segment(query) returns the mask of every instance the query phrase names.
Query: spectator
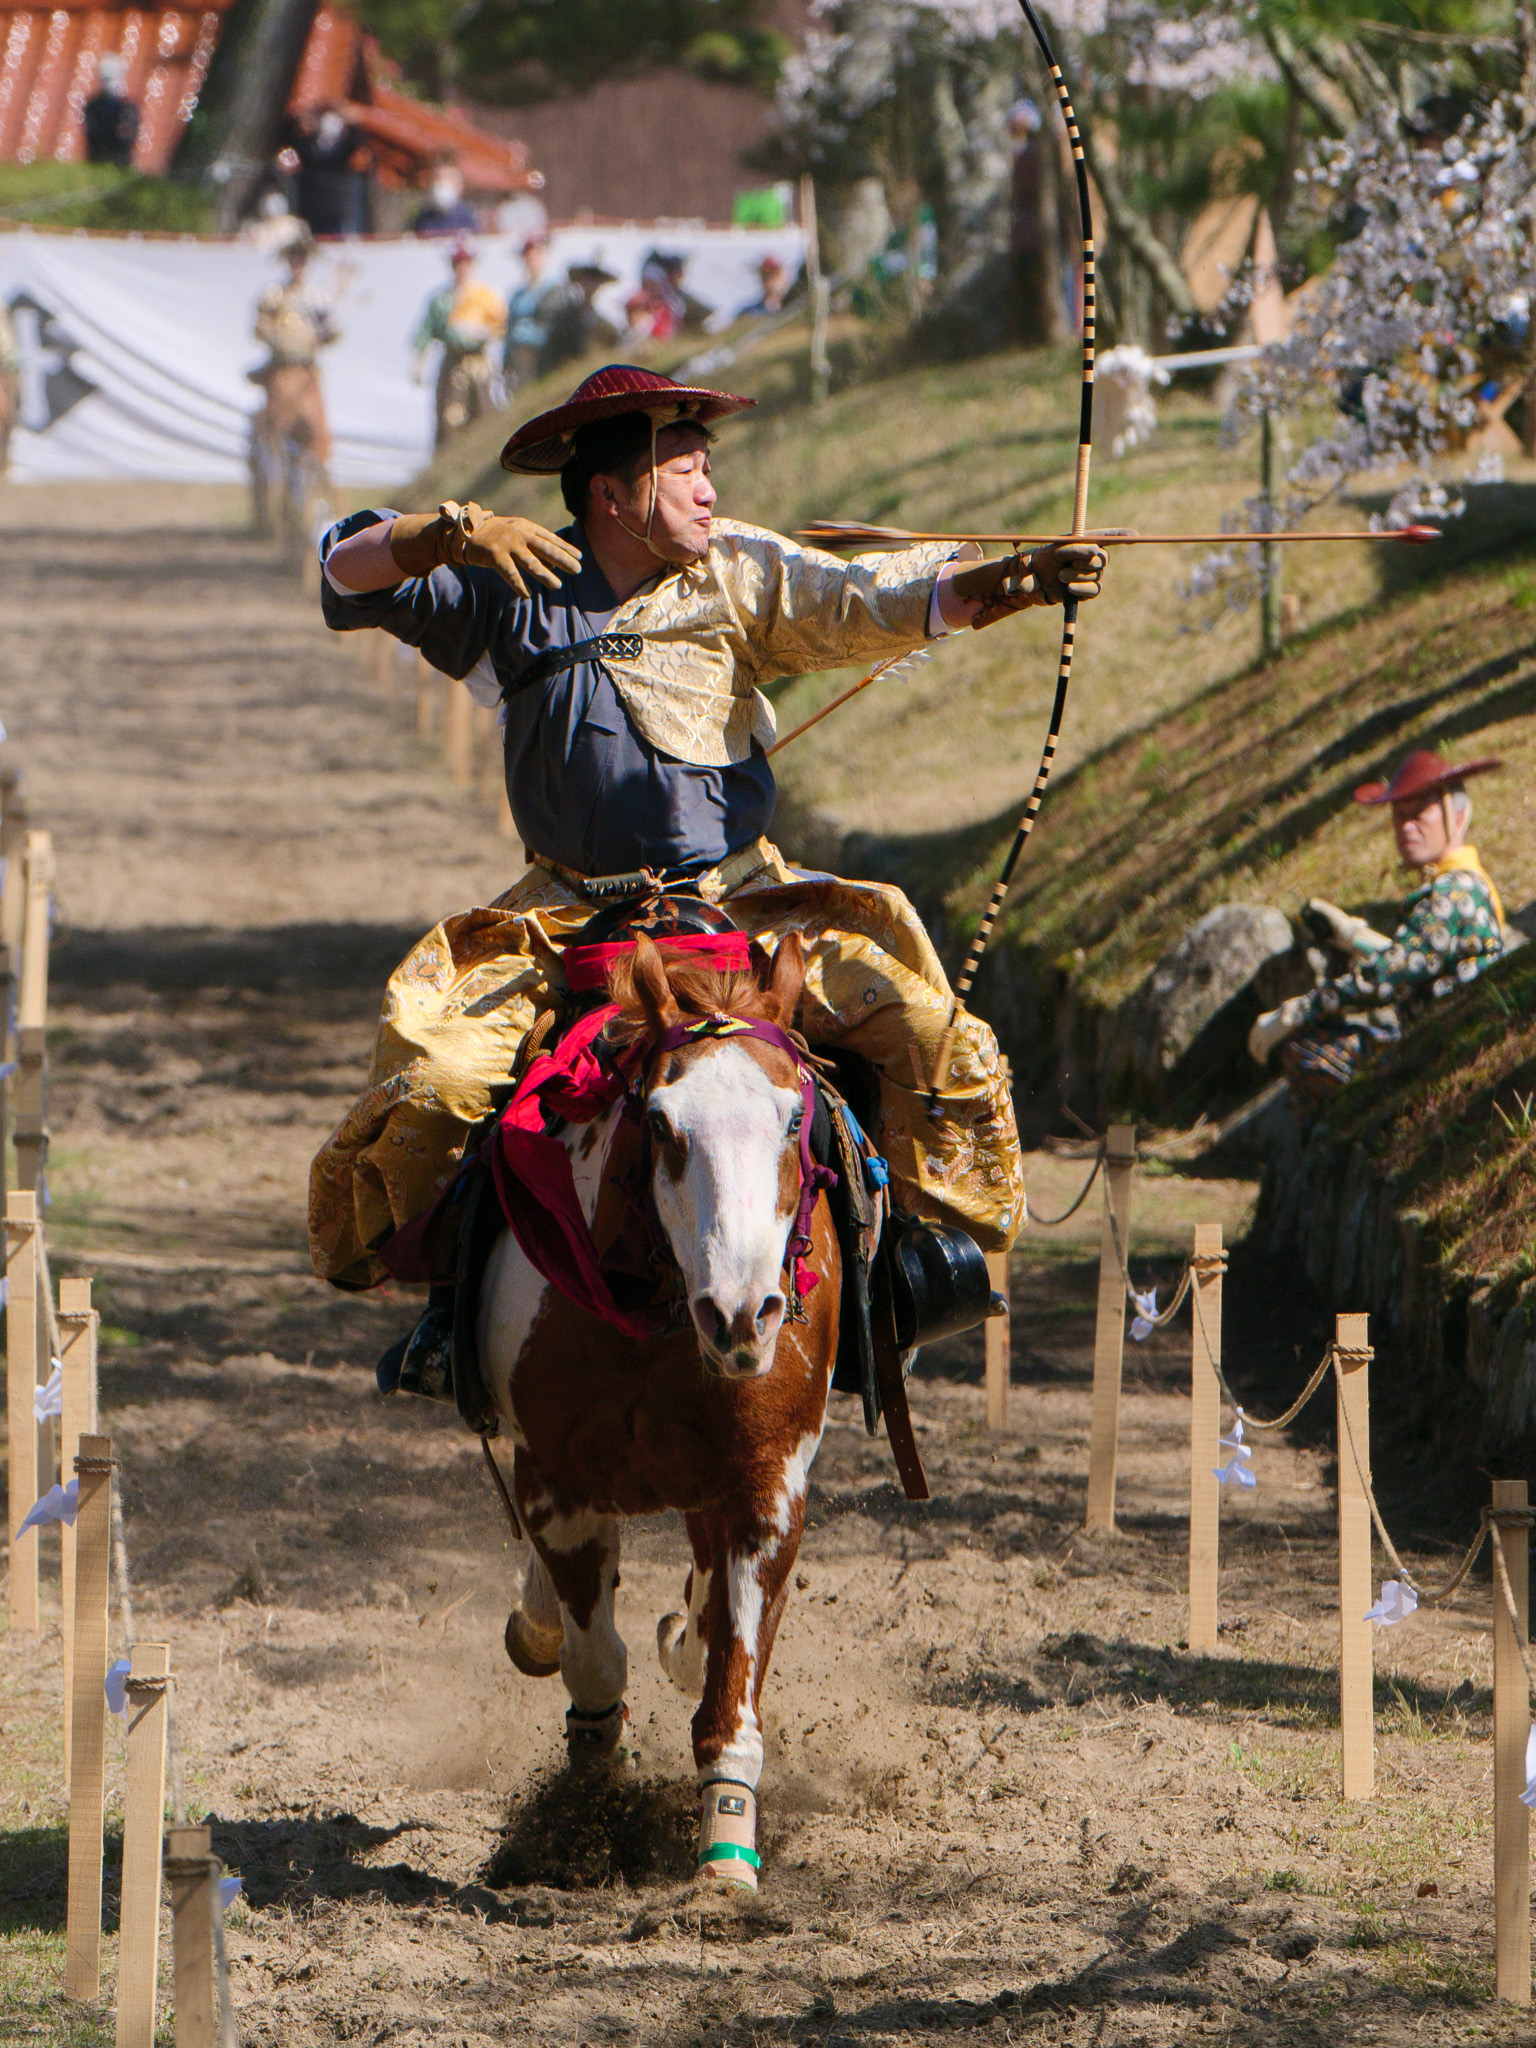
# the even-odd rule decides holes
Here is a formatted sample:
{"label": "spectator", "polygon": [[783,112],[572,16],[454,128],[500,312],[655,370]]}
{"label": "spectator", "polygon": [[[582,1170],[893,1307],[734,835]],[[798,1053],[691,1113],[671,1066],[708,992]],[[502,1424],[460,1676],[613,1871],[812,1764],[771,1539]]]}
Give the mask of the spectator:
{"label": "spectator", "polygon": [[263,193],[252,216],[241,225],[240,238],[268,254],[276,255],[299,243],[308,241],[309,233],[303,221],[290,210],[286,196],[280,189],[270,188]]}
{"label": "spectator", "polygon": [[456,237],[474,233],[480,225],[476,209],[464,198],[464,182],[461,170],[451,157],[443,157],[436,162],[433,169],[428,200],[416,216],[413,231],[419,238]]}
{"label": "spectator", "polygon": [[86,158],[90,162],[129,169],[140,126],[139,108],[124,94],[127,67],[121,55],[105,54],[97,62],[97,91],[85,102],[82,112]]}
{"label": "spectator", "polygon": [[1420,871],[1420,884],[1407,898],[1398,930],[1389,937],[1323,899],[1310,899],[1302,916],[1309,929],[1349,965],[1305,995],[1295,996],[1258,1018],[1248,1040],[1251,1056],[1262,1065],[1277,1047],[1297,1104],[1323,1102],[1355,1075],[1365,1058],[1400,1037],[1403,1027],[1427,1010],[1432,1002],[1465,986],[1502,955],[1506,946],[1501,898],[1467,837],[1473,810],[1465,779],[1501,767],[1492,756],[1453,766],[1430,751],[1417,751],[1401,764],[1390,783],[1370,782],[1354,791],[1357,803],[1389,807],[1401,862]]}
{"label": "spectator", "polygon": [[551,317],[557,312],[564,287],[548,274],[549,238],[543,233],[529,237],[520,250],[526,273],[525,282],[512,293],[507,308],[507,336],[504,363],[506,388],[510,392],[534,378],[549,341]]}
{"label": "spectator", "polygon": [[361,135],[346,120],[337,106],[300,114],[293,148],[298,168],[297,211],[314,235],[345,235],[368,233],[369,217],[367,177],[368,159]]}
{"label": "spectator", "polygon": [[746,317],[776,315],[782,310],[787,292],[787,268],[781,260],[771,253],[764,256],[758,267],[761,289],[759,298],[743,310]]}
{"label": "spectator", "polygon": [[441,448],[450,436],[500,405],[503,395],[498,387],[496,356],[491,346],[502,337],[506,316],[499,294],[473,275],[475,252],[469,242],[459,241],[451,249],[452,281],[430,298],[414,340],[417,382],[422,379],[425,354],[436,343],[442,350],[435,391],[436,447]]}
{"label": "spectator", "polygon": [[549,309],[549,337],[538,367],[542,375],[572,358],[610,347],[619,339],[618,330],[597,310],[593,302],[597,290],[618,280],[597,261],[571,266],[565,286]]}

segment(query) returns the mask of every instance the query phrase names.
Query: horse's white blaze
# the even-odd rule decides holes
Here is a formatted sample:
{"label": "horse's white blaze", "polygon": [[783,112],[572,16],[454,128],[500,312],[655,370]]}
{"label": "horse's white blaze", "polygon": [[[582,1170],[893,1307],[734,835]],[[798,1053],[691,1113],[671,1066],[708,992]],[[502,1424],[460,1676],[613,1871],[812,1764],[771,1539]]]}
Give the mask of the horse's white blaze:
{"label": "horse's white blaze", "polygon": [[768,1371],[785,1310],[781,1275],[791,1218],[779,1213],[780,1165],[791,1119],[800,1106],[800,1091],[776,1086],[746,1048],[725,1041],[708,1056],[691,1061],[677,1081],[654,1090],[649,1100],[686,1146],[682,1175],[675,1179],[662,1161],[652,1177],[656,1208],[678,1262],[705,1356],[729,1376],[748,1377]]}

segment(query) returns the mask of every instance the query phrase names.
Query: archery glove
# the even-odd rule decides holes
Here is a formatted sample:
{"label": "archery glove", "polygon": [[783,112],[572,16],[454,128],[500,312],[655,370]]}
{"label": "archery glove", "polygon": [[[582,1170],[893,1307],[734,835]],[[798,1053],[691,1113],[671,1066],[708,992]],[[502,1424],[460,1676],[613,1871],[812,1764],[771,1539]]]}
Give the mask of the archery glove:
{"label": "archery glove", "polygon": [[1017,552],[990,566],[998,572],[991,589],[982,595],[980,608],[970,623],[976,631],[1015,613],[1033,606],[1064,603],[1068,596],[1082,602],[1097,596],[1106,559],[1102,550],[1090,540],[1045,544],[1026,556]]}
{"label": "archery glove", "polygon": [[390,533],[390,552],[397,566],[407,575],[421,576],[442,565],[492,567],[519,596],[528,596],[528,579],[557,590],[563,575],[575,574],[581,567],[581,555],[572,545],[535,522],[521,517],[496,515],[471,502],[463,506],[447,500],[431,520],[418,515],[397,519]]}

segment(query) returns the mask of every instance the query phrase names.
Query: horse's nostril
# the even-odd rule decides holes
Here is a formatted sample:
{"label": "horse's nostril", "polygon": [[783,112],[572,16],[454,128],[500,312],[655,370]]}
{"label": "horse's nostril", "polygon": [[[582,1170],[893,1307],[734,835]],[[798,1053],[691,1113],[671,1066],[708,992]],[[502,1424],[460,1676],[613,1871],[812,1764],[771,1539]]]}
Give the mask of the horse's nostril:
{"label": "horse's nostril", "polygon": [[756,1317],[756,1326],[759,1333],[765,1333],[776,1318],[782,1315],[785,1305],[783,1296],[776,1292],[766,1297]]}
{"label": "horse's nostril", "polygon": [[696,1300],[694,1312],[701,1332],[709,1343],[717,1350],[723,1351],[729,1348],[731,1335],[729,1322],[711,1296],[703,1295]]}

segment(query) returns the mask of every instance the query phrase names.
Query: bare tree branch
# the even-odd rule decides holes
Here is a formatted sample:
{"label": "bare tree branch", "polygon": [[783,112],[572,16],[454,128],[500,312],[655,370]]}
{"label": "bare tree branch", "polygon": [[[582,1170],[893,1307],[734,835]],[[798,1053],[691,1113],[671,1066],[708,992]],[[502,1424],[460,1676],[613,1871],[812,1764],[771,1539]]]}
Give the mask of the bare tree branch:
{"label": "bare tree branch", "polygon": [[1110,228],[1119,235],[1169,303],[1171,309],[1180,319],[1192,321],[1198,318],[1198,309],[1177,261],[1123,191],[1115,171],[1096,146],[1091,129],[1080,127],[1085,159],[1099,191]]}
{"label": "bare tree branch", "polygon": [[1316,64],[1308,53],[1278,24],[1262,22],[1261,31],[1266,44],[1280,69],[1327,134],[1335,137],[1344,135],[1356,124],[1356,113],[1347,96]]}

